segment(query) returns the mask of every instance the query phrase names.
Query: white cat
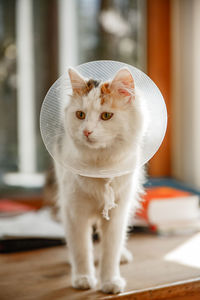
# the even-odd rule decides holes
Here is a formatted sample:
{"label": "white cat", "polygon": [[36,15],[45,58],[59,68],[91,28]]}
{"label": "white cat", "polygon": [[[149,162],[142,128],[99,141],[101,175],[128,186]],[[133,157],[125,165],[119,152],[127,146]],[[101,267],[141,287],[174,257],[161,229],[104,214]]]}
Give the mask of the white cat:
{"label": "white cat", "polygon": [[120,258],[130,260],[132,256],[125,247],[127,225],[130,213],[134,211],[139,201],[140,194],[143,190],[142,185],[144,178],[143,167],[139,166],[141,147],[146,125],[144,109],[141,100],[136,91],[133,77],[127,68],[121,68],[110,82],[100,82],[84,79],[75,69],[68,69],[73,92],[69,104],[65,109],[65,136],[62,141],[62,145],[59,149],[59,155],[64,159],[68,158],[83,161],[87,166],[103,168],[119,168],[135,154],[133,172],[122,176],[107,178],[95,178],[78,175],[56,163],[56,174],[59,192],[58,196],[61,208],[61,212],[66,234],[67,243],[70,254],[72,269],[72,287],[86,289],[95,287],[97,282],[95,272],[93,254],[93,248],[91,236],[92,225],[98,223],[101,243],[100,274],[101,290],[106,293],[118,293],[124,290],[125,281],[120,275]]}

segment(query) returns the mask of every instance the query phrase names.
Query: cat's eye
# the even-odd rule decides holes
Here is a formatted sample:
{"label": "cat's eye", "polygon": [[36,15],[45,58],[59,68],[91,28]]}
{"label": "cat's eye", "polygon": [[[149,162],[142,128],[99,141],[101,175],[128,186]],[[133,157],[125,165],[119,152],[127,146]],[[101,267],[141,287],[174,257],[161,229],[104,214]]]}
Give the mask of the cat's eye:
{"label": "cat's eye", "polygon": [[100,116],[102,120],[108,120],[112,118],[113,114],[113,113],[108,112],[104,112],[100,114],[102,115]]}
{"label": "cat's eye", "polygon": [[76,116],[77,118],[82,120],[85,119],[85,113],[82,111],[76,111]]}

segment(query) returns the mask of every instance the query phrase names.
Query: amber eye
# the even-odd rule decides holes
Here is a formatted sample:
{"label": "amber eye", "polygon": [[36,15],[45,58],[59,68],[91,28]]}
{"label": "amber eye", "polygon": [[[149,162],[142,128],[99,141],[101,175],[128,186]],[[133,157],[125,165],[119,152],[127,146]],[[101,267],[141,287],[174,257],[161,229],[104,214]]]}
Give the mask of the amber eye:
{"label": "amber eye", "polygon": [[77,111],[76,114],[76,116],[77,118],[82,120],[85,119],[85,113],[81,111]]}
{"label": "amber eye", "polygon": [[101,119],[103,120],[107,120],[111,119],[111,118],[113,115],[113,113],[107,112],[103,112],[101,115]]}

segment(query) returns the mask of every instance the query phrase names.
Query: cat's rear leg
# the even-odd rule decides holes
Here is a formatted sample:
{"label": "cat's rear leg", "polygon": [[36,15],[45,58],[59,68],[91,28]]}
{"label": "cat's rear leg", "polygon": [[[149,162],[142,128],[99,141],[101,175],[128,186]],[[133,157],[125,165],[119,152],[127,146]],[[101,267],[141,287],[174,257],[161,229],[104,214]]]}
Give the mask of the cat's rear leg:
{"label": "cat's rear leg", "polygon": [[122,264],[131,263],[129,262],[133,261],[133,256],[131,252],[125,247],[124,246],[121,252],[120,263]]}
{"label": "cat's rear leg", "polygon": [[[125,264],[129,263],[133,261],[133,256],[131,252],[125,247],[127,246],[123,246],[122,251],[121,249],[120,264]],[[101,247],[101,243],[100,233],[96,231],[95,231],[98,236],[98,240],[100,240],[100,241],[97,242],[94,248],[95,248],[94,263],[97,264],[98,264],[98,263],[100,259],[99,259]],[[94,231],[93,232],[94,234]]]}

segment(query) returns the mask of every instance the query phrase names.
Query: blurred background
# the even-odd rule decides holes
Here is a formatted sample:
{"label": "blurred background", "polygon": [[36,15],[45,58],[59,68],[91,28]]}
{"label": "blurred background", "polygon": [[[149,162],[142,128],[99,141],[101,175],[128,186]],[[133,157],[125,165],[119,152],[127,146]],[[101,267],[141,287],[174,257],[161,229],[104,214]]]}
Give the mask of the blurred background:
{"label": "blurred background", "polygon": [[195,0],[68,0],[0,0],[0,185],[1,191],[0,195],[18,191],[40,190],[44,184],[45,178],[44,173],[52,166],[51,159],[42,142],[39,127],[39,117],[41,105],[48,90],[55,80],[62,74],[67,71],[68,66],[74,66],[88,61],[106,59],[121,61],[138,67],[150,76],[160,89],[165,99],[168,110],[168,130],[164,141],[160,149],[148,165],[148,174],[153,177],[172,177],[200,189],[200,94],[199,86],[200,72],[200,1]]}

